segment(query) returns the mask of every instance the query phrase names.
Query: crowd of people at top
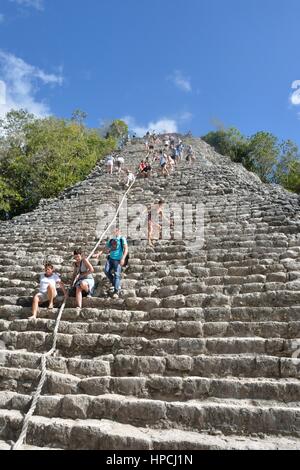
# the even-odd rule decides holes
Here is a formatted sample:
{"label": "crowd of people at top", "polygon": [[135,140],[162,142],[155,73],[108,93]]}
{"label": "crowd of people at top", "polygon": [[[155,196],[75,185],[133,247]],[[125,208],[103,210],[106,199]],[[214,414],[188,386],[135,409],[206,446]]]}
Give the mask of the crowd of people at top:
{"label": "crowd of people at top", "polygon": [[140,171],[145,174],[145,178],[149,176],[153,165],[158,164],[159,171],[165,176],[169,176],[181,162],[191,165],[196,160],[194,151],[191,145],[185,146],[180,138],[177,139],[173,136],[165,136],[163,141],[157,136],[154,134],[147,133],[145,142],[145,146],[148,153],[146,160],[141,162]]}
{"label": "crowd of people at top", "polygon": [[[166,177],[173,173],[180,163],[191,165],[196,161],[195,151],[191,145],[184,145],[181,139],[172,135],[165,135],[163,139],[154,133],[147,132],[144,138],[146,157],[140,163],[137,169],[133,170],[126,167],[124,157],[117,152],[110,155],[106,158],[105,162],[108,175],[118,174],[119,181],[124,174],[126,177],[125,186],[128,187],[134,182],[136,177],[144,178],[148,178],[155,172]],[[122,141],[122,146],[125,144]]]}

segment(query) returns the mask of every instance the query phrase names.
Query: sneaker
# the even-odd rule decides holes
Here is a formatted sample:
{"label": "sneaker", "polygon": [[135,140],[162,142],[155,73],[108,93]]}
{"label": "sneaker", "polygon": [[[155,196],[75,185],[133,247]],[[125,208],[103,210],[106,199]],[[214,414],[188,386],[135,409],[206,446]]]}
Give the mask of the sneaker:
{"label": "sneaker", "polygon": [[28,318],[28,322],[29,321],[36,323],[37,321],[37,317],[33,316],[32,316]]}
{"label": "sneaker", "polygon": [[120,296],[120,291],[114,291],[112,298],[114,299],[118,299]]}

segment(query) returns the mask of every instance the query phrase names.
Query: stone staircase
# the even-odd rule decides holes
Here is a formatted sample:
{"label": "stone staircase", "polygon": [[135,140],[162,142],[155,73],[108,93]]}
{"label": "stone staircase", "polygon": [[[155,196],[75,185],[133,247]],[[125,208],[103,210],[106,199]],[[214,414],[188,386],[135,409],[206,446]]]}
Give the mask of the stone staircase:
{"label": "stone staircase", "polygon": [[[75,299],[69,298],[59,329],[57,354],[47,360],[48,374],[35,414],[30,420],[25,449],[145,449],[168,450],[221,449],[300,449],[300,357],[292,357],[300,346],[300,224],[299,197],[277,187],[262,184],[258,178],[227,158],[217,154],[201,140],[189,138],[184,141],[193,145],[197,152],[197,161],[191,168],[184,161],[168,179],[156,174],[149,180],[137,180],[128,197],[128,205],[134,203],[149,204],[162,197],[167,203],[203,203],[205,207],[204,247],[199,250],[192,248],[188,240],[160,240],[152,249],[142,242],[130,240],[130,265],[123,277],[123,295],[119,300],[104,297],[105,280],[102,266],[95,265],[98,295],[84,300],[82,311],[75,310]],[[100,163],[85,181],[63,192],[57,200],[42,201],[37,210],[0,224],[0,449],[8,449],[18,438],[24,417],[38,383],[40,356],[52,347],[52,336],[60,300],[53,311],[41,308],[37,323],[29,322],[31,299],[37,284],[33,279],[42,271],[45,258],[52,261],[64,280],[70,279],[72,250],[81,245],[88,253],[96,244],[97,207],[108,200],[117,206],[124,191],[115,177],[106,174]],[[123,152],[128,167],[135,168],[146,152],[141,141],[126,146]]]}

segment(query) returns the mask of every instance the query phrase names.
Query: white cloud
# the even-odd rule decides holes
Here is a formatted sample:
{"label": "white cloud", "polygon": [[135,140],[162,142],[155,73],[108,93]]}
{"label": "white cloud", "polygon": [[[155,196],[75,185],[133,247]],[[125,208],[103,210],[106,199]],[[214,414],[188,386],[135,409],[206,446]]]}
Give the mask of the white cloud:
{"label": "white cloud", "polygon": [[0,13],[0,24],[4,22],[4,18],[6,18],[3,16],[5,15]]}
{"label": "white cloud", "polygon": [[175,71],[174,71],[172,75],[167,78],[170,81],[178,88],[185,92],[192,92],[191,79],[187,77],[184,77],[181,71],[177,70]]}
{"label": "white cloud", "polygon": [[19,5],[26,7],[31,7],[41,11],[44,9],[44,0],[10,0],[10,1],[18,4]]}
{"label": "white cloud", "polygon": [[290,100],[291,104],[295,106],[299,106],[300,104],[300,80],[297,80],[293,82],[291,87],[294,91],[295,90],[290,96]]}
{"label": "white cloud", "polygon": [[39,68],[29,64],[12,54],[4,52],[0,49],[0,117],[3,116],[12,109],[25,109],[39,117],[49,116],[50,112],[48,105],[44,102],[38,101],[36,95],[41,85],[62,85],[63,79],[62,75],[48,74]]}
{"label": "white cloud", "polygon": [[193,114],[190,112],[186,111],[186,112],[181,113],[179,117],[180,121],[189,121],[193,118]]}
{"label": "white cloud", "polygon": [[154,131],[157,133],[178,133],[178,127],[177,123],[174,119],[164,118],[159,119],[154,122],[149,122],[147,126],[137,124],[135,119],[131,116],[126,116],[121,119],[127,123],[130,130],[134,132],[138,137],[142,137],[149,131]]}

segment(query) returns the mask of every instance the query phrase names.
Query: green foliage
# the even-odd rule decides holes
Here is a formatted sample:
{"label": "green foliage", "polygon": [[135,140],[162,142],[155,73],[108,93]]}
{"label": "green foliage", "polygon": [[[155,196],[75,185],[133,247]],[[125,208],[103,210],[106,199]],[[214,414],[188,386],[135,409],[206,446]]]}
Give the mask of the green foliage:
{"label": "green foliage", "polygon": [[31,210],[36,206],[41,198],[51,198],[57,196],[62,190],[86,178],[99,159],[114,149],[116,144],[114,138],[102,139],[96,130],[86,128],[83,123],[84,112],[76,111],[71,120],[53,118],[37,119],[22,110],[9,113],[0,123],[0,170],[1,177],[0,184],[0,214],[1,218],[10,217]]}
{"label": "green foliage", "polygon": [[268,182],[272,181],[274,172],[274,168],[278,162],[280,154],[280,150],[277,138],[273,135],[269,133],[265,132],[259,132],[252,136],[249,140],[248,153],[249,159],[252,165],[254,170],[264,182]]}
{"label": "green foliage", "polygon": [[246,138],[242,135],[238,129],[232,127],[228,129],[220,129],[214,132],[209,132],[206,136],[202,137],[206,142],[215,148],[217,152],[223,155],[229,156],[232,160],[243,164],[246,158],[247,151],[247,147],[248,143]]}
{"label": "green foliage", "polygon": [[120,120],[114,120],[109,126],[107,130],[107,134],[106,137],[111,137],[117,140],[120,140],[125,138],[128,134],[128,126],[124,121]]}
{"label": "green foliage", "polygon": [[79,125],[83,125],[83,124],[87,117],[87,114],[79,109],[77,109],[73,111],[71,120],[79,124]]}
{"label": "green foliage", "polygon": [[300,173],[299,168],[300,162],[299,151],[296,145],[291,141],[286,141],[280,144],[277,138],[273,134],[266,132],[259,132],[250,137],[246,137],[241,134],[239,130],[232,128],[227,129],[221,128],[202,137],[202,139],[215,148],[217,152],[225,156],[229,156],[233,161],[241,163],[250,171],[255,172],[260,177],[263,182],[270,183],[274,182],[283,185],[286,189],[300,193]]}
{"label": "green foliage", "polygon": [[8,186],[7,182],[0,176],[0,219],[4,219],[6,218],[6,214],[10,211],[12,205],[16,203],[21,203],[21,197],[18,193],[18,192]]}
{"label": "green foliage", "polygon": [[275,176],[275,181],[283,186],[288,189],[295,192],[300,193],[300,156],[298,148],[292,141],[288,140],[288,141],[282,143],[281,148],[281,157],[276,169]]}

